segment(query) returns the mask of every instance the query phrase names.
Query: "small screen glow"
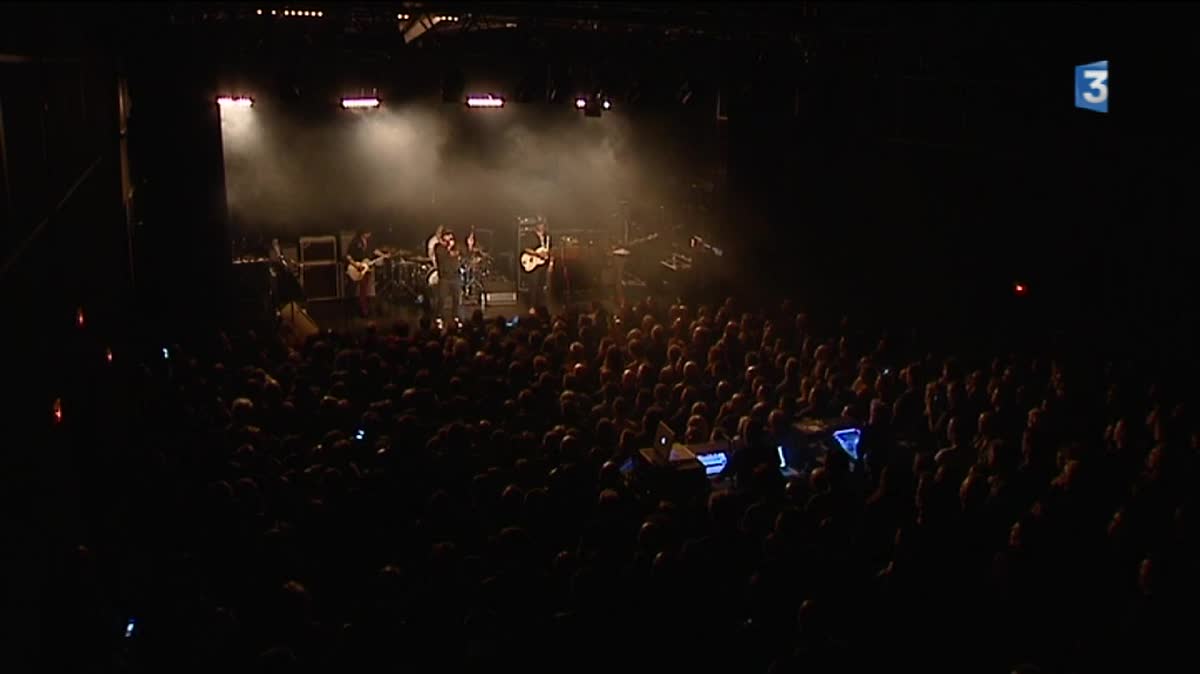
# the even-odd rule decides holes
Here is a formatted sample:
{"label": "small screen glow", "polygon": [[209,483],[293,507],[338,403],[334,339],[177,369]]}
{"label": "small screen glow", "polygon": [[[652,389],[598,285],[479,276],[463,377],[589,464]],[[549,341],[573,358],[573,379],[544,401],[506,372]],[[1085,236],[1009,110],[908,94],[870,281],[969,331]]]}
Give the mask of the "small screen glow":
{"label": "small screen glow", "polygon": [[719,474],[724,470],[728,462],[726,455],[722,452],[718,452],[711,454],[697,455],[697,458],[705,468],[705,472],[707,476],[711,476]]}
{"label": "small screen glow", "polygon": [[858,460],[859,456],[858,449],[859,442],[861,438],[861,430],[856,428],[835,431],[832,435],[842,449],[854,460]]}

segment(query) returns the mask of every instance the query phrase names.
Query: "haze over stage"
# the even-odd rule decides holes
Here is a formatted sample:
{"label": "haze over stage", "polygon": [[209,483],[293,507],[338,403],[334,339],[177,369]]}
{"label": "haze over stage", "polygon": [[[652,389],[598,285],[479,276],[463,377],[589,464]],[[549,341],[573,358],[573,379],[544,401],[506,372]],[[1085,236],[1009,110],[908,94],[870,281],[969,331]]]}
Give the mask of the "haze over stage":
{"label": "haze over stage", "polygon": [[560,228],[621,227],[623,203],[666,203],[680,179],[694,170],[680,150],[681,139],[661,136],[654,128],[639,128],[633,119],[616,115],[586,120],[569,109],[532,105],[475,111],[431,101],[385,103],[379,109],[312,120],[260,95],[251,110],[226,110],[221,121],[228,203],[235,226],[291,234],[305,233],[328,223],[349,230],[360,226],[397,227],[416,243],[438,223],[461,229],[470,224],[489,227],[511,223],[520,214],[542,213]]}

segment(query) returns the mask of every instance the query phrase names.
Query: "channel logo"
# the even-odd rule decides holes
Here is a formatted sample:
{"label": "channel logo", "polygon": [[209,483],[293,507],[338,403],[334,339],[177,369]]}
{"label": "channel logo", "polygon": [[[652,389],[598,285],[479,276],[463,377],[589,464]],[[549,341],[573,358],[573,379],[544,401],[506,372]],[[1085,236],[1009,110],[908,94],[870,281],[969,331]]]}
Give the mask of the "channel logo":
{"label": "channel logo", "polygon": [[1109,71],[1108,60],[1081,65],[1075,67],[1075,107],[1103,113],[1108,113],[1108,104],[1109,94],[1108,81]]}

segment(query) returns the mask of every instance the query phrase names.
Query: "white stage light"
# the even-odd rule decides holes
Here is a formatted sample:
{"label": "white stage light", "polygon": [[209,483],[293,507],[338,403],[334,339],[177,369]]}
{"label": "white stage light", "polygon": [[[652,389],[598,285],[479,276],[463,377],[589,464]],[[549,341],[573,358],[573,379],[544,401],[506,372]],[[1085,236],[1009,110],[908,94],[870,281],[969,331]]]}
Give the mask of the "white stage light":
{"label": "white stage light", "polygon": [[602,106],[604,110],[610,110],[612,106],[611,100],[605,99],[602,102]]}
{"label": "white stage light", "polygon": [[494,96],[491,94],[477,95],[468,96],[466,100],[466,106],[474,108],[500,108],[504,106],[505,100],[501,97]]}
{"label": "white stage light", "polygon": [[585,98],[579,97],[581,98],[576,98],[575,103],[575,107],[578,109],[584,109],[587,103]]}
{"label": "white stage light", "polygon": [[253,100],[249,97],[236,97],[222,96],[217,99],[218,105],[223,108],[250,108],[253,104]]}
{"label": "white stage light", "polygon": [[342,107],[346,109],[353,109],[372,108],[379,107],[381,103],[378,98],[370,97],[366,98],[343,98],[341,102]]}

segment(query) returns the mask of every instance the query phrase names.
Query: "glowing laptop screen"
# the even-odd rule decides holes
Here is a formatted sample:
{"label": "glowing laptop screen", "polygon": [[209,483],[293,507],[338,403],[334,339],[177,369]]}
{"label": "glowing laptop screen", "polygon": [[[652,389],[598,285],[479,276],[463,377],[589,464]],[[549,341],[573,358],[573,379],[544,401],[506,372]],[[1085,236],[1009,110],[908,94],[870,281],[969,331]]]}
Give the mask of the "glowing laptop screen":
{"label": "glowing laptop screen", "polygon": [[833,432],[833,437],[839,445],[852,459],[857,460],[859,459],[858,447],[861,436],[861,430],[856,428],[851,428]]}

